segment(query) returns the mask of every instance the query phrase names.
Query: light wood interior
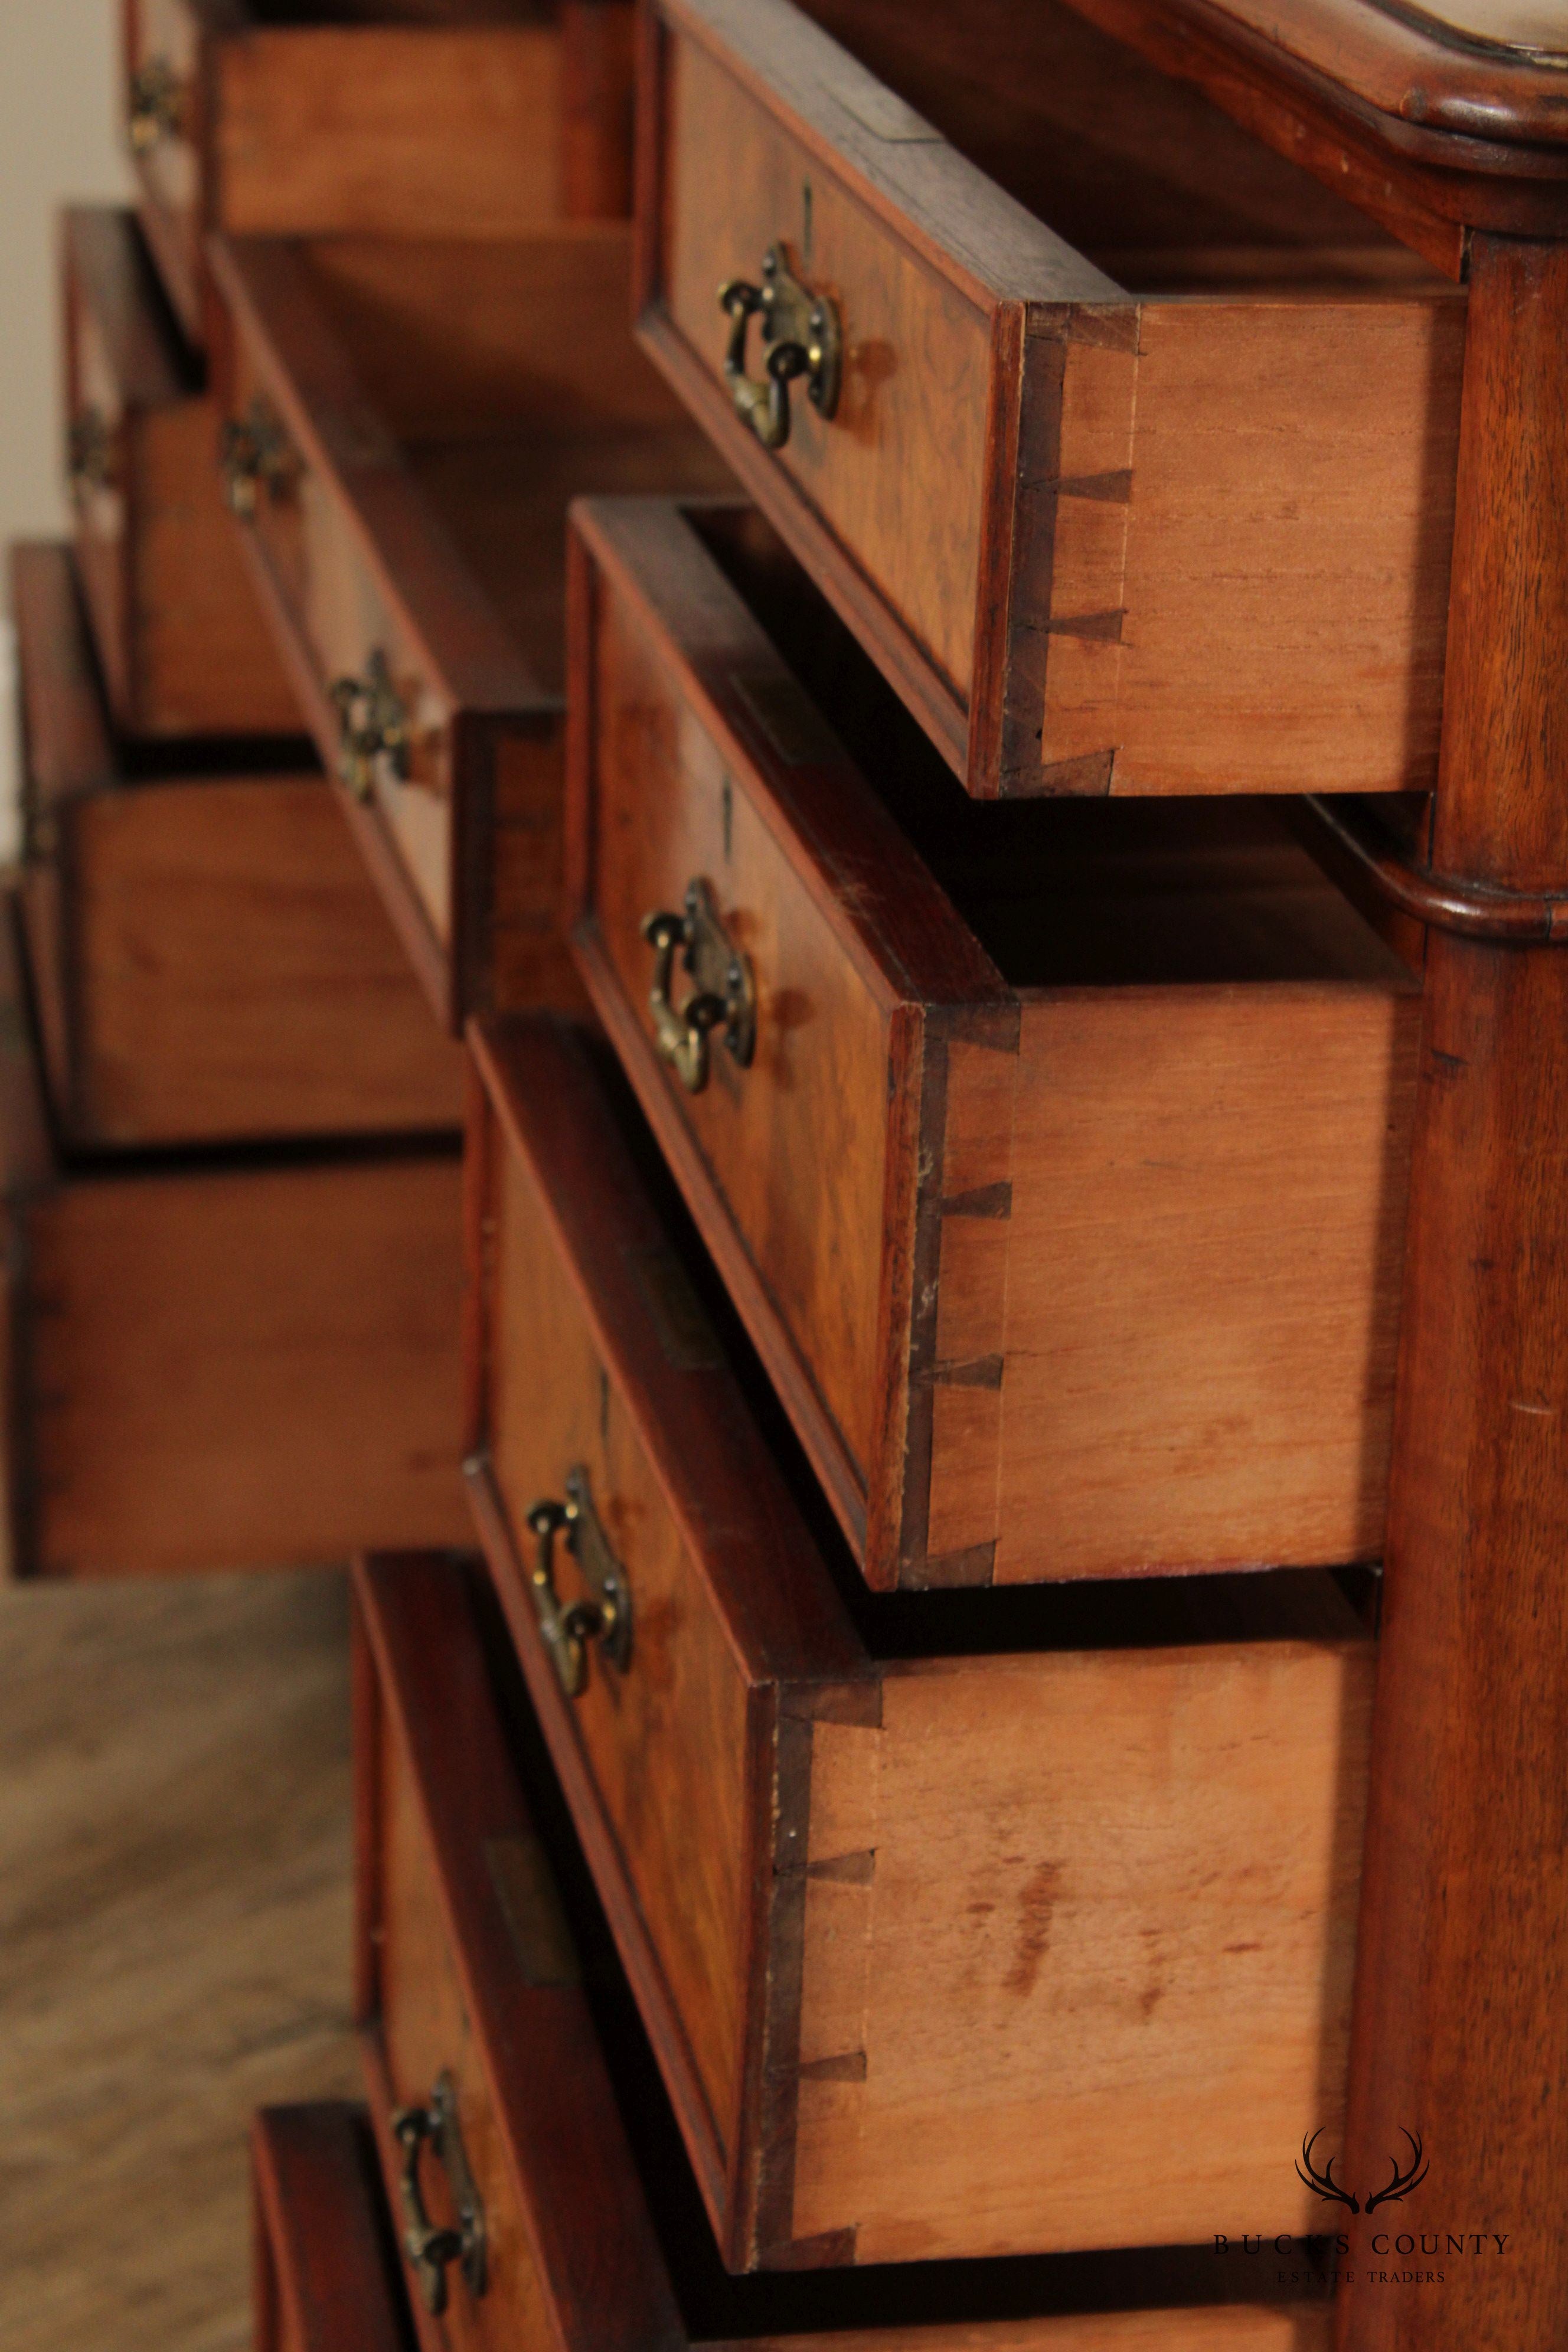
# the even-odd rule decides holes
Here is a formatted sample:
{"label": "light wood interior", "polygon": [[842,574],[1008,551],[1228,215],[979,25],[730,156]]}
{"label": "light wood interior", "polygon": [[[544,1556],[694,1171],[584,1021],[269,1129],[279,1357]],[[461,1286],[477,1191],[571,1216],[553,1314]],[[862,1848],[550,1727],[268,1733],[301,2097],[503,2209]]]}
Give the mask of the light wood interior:
{"label": "light wood interior", "polygon": [[920,853],[1008,982],[1016,988],[1395,979],[1398,960],[1300,844],[1289,806],[1267,796],[977,802],[965,793],[932,744],[759,513],[693,508],[691,524]]}
{"label": "light wood interior", "polygon": [[584,226],[522,243],[320,239],[309,246],[310,269],[361,383],[398,440],[410,470],[547,694],[562,690],[565,508],[574,496],[728,489],[731,478],[632,343],[629,330],[629,245],[622,226]]}

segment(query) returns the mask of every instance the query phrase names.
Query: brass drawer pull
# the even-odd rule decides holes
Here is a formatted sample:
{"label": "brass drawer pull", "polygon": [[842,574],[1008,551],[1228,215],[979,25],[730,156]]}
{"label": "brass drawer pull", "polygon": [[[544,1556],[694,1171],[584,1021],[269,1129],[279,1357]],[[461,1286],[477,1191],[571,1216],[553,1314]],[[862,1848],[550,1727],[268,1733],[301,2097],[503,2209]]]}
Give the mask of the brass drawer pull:
{"label": "brass drawer pull", "polygon": [[[405,2221],[404,2247],[428,2313],[438,2317],[447,2308],[447,2266],[458,2261],[471,2295],[482,2298],[487,2285],[485,2210],[470,2172],[458,2122],[456,2087],[450,2074],[444,2070],[435,2086],[428,2108],[410,2107],[394,2112],[390,2128],[404,2152],[399,2190]],[[443,2169],[458,2215],[458,2227],[433,2225],[425,2206],[419,2175],[421,2150],[427,2141]]]}
{"label": "brass drawer pull", "polygon": [[73,416],[68,428],[68,465],[73,494],[79,499],[92,491],[105,491],[118,487],[119,474],[114,434],[102,410],[90,404]]}
{"label": "brass drawer pull", "polygon": [[[733,946],[720,918],[706,883],[698,877],[687,887],[684,914],[656,910],[642,919],[642,935],[658,957],[648,1001],[659,1055],[693,1095],[705,1089],[710,1076],[710,1034],[721,1028],[725,1048],[740,1067],[749,1067],[755,1051],[756,1003],[754,980],[749,959]],[[679,949],[683,969],[695,980],[695,991],[678,1010],[670,999],[675,956]]]}
{"label": "brass drawer pull", "polygon": [[[563,1502],[549,1498],[532,1506],[527,1522],[539,1546],[530,1585],[540,1628],[566,1695],[575,1698],[586,1688],[588,1643],[596,1639],[606,1660],[623,1674],[630,1664],[632,1643],[632,1601],[626,1572],[610,1545],[593,1502],[588,1469],[578,1464],[568,1472]],[[553,1548],[556,1534],[561,1532],[595,1598],[563,1607],[554,1587]]]}
{"label": "brass drawer pull", "polygon": [[[775,242],[763,259],[761,285],[736,278],[720,288],[718,299],[731,323],[722,368],[736,411],[767,449],[778,449],[787,443],[791,432],[790,381],[805,376],[808,399],[826,421],[837,410],[841,378],[842,334],[837,309],[827,296],[810,294],[789,269],[783,247]],[[749,326],[753,314],[761,318],[766,380],[760,383],[745,373]]]}
{"label": "brass drawer pull", "polygon": [[376,760],[385,757],[394,776],[401,782],[409,781],[412,737],[408,709],[395,688],[384,653],[378,648],[370,654],[363,678],[343,676],[328,689],[340,720],[339,774],[358,800],[369,801],[374,786]]}
{"label": "brass drawer pull", "polygon": [[275,500],[281,498],[295,481],[299,467],[282,425],[266,401],[258,394],[242,418],[225,421],[221,441],[220,465],[227,502],[234,514],[247,520],[256,514],[260,489],[265,486]]}
{"label": "brass drawer pull", "polygon": [[131,79],[128,125],[131,148],[136,155],[147,155],[164,141],[181,135],[186,125],[186,89],[166,58],[153,57],[134,72]]}

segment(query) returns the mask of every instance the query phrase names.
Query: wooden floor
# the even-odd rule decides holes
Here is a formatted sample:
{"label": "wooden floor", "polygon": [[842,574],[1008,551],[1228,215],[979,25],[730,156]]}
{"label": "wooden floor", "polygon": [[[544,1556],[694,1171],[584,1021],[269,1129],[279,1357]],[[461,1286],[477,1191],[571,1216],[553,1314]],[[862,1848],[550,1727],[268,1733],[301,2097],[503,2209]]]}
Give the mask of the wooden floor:
{"label": "wooden floor", "polygon": [[245,2125],[258,2102],[358,2091],[348,2026],[350,1881],[345,1591],[340,1578],[280,1576],[84,1587],[0,1588],[0,2347],[17,2352],[239,2352],[250,2343]]}

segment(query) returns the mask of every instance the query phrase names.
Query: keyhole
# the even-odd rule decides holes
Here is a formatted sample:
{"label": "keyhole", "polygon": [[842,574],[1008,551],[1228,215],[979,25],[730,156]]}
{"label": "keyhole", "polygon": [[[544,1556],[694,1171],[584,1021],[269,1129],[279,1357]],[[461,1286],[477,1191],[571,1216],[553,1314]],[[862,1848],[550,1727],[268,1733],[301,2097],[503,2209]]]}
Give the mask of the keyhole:
{"label": "keyhole", "polygon": [[726,863],[731,862],[732,847],[732,829],[733,798],[731,781],[726,777],[721,786],[721,824],[723,853]]}
{"label": "keyhole", "polygon": [[813,220],[813,193],[811,184],[808,181],[803,184],[803,266],[808,272],[813,264],[814,225]]}

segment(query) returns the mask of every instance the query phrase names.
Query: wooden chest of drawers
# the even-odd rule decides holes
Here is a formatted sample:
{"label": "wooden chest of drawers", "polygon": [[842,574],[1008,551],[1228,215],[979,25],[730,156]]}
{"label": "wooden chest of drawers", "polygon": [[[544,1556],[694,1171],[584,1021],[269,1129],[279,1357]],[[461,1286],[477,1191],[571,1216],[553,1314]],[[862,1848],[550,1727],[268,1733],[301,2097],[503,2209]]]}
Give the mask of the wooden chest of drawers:
{"label": "wooden chest of drawers", "polygon": [[97,207],[68,209],[61,222],[68,452],[78,553],[114,722],[129,735],[157,738],[299,732],[300,714],[224,508],[216,473],[217,423],[194,360],[181,344],[130,212]]}
{"label": "wooden chest of drawers", "polygon": [[238,234],[519,236],[563,220],[614,217],[628,211],[632,68],[630,0],[557,0],[536,10],[497,0],[123,0],[128,130],[141,180],[143,219],[174,299],[193,339],[203,334],[204,237],[215,226]]}
{"label": "wooden chest of drawers", "polygon": [[64,1145],[80,1150],[429,1130],[454,1125],[461,1112],[461,1056],[434,1022],[325,782],[317,772],[184,773],[131,764],[110,740],[68,551],[39,543],[13,549],[11,576],[24,702],[26,855],[20,893],[51,1113]]}
{"label": "wooden chest of drawers", "polygon": [[636,488],[719,480],[721,469],[633,346],[624,315],[628,234],[612,226],[521,243],[249,242],[214,247],[223,320],[216,363],[229,429],[229,478],[269,612],[323,757],[341,778],[363,850],[434,1003],[454,1025],[474,1007],[581,1002],[560,929],[563,514],[568,497],[585,483]]}
{"label": "wooden chest of drawers", "polygon": [[434,2229],[452,2232],[437,2261],[410,2264],[420,2339],[427,2352],[539,2352],[626,2345],[648,2352],[752,2340],[839,2352],[1327,2352],[1327,2314],[1320,2307],[1124,2308],[1235,2292],[1238,2266],[1188,2252],[1016,2265],[937,2263],[859,2276],[725,2278],[645,2053],[580,1888],[563,1903],[517,1776],[458,1566],[407,1557],[370,1560],[356,1570],[355,1748],[359,1836],[358,2000],[376,2137],[390,2199],[412,2223],[409,2181]]}
{"label": "wooden chest of drawers", "polygon": [[262,2109],[256,2117],[252,2137],[255,2273],[255,2352],[406,2352],[408,2337],[405,2299],[382,2201],[374,2148],[363,2112],[340,2103]]}
{"label": "wooden chest of drawers", "polygon": [[1287,1576],[875,1601],[814,1545],[574,1044],[542,1020],[476,1033],[483,1086],[469,1150],[471,1479],[483,1537],[540,1715],[659,2056],[726,2261],[734,2266],[889,2262],[1307,2230],[1316,2210],[1281,2155],[1340,2111],[1372,1667],[1371,1646],[1331,1578]]}
{"label": "wooden chest of drawers", "polygon": [[72,1576],[336,1563],[359,1546],[417,1528],[426,1543],[460,1541],[467,1526],[458,1467],[459,1169],[451,1152],[432,1147],[217,1160],[210,1156],[61,1163],[50,1141],[20,971],[16,909],[6,902],[0,949],[0,1116],[6,1286],[4,1331],[5,1552],[12,1573]]}
{"label": "wooden chest of drawers", "polygon": [[852,0],[824,9],[1001,174],[999,185],[785,0],[658,0],[647,17],[638,294],[643,338],[726,456],[976,794],[1173,793],[1424,789],[1435,782],[1464,325],[1463,296],[1341,203],[1240,136],[1200,100],[1132,67],[1059,1],[894,10]]}
{"label": "wooden chest of drawers", "polygon": [[[576,950],[597,1008],[872,1584],[934,1585],[1336,1562],[1375,1557],[1381,1537],[1393,1390],[1402,1220],[1419,999],[1418,987],[1296,845],[1271,804],[981,809],[966,800],[775,541],[733,517],[631,500],[578,510],[573,610],[572,899]],[[826,709],[858,750],[858,768],[824,720]]]}

